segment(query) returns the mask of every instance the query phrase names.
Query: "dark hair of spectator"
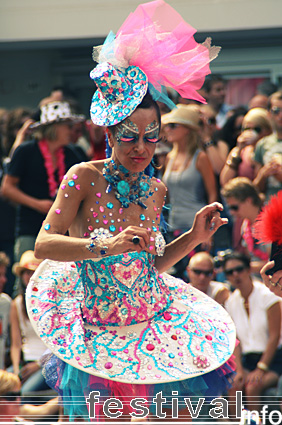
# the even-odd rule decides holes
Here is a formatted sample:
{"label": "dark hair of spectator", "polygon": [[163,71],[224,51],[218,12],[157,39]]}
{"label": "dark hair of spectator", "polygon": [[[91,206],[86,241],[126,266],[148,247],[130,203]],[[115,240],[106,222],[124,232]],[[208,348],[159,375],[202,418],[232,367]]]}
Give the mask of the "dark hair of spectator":
{"label": "dark hair of spectator", "polygon": [[218,74],[209,74],[206,78],[202,88],[205,92],[209,93],[211,91],[212,87],[215,83],[221,82],[225,84],[228,82],[224,79],[222,75]]}
{"label": "dark hair of spectator", "polygon": [[239,261],[244,264],[245,267],[249,269],[251,260],[250,257],[245,254],[240,252],[235,251],[230,253],[229,253],[225,256],[222,259],[222,266],[224,270],[225,270],[227,262],[230,260],[235,260]]}
{"label": "dark hair of spectator", "polygon": [[218,130],[214,136],[216,141],[222,140],[226,142],[227,143],[230,150],[234,148],[236,146],[237,138],[241,132],[241,128],[237,128],[235,127],[237,118],[241,116],[244,117],[248,111],[247,108],[243,107],[244,106],[240,106],[238,107],[233,109],[231,113],[233,114],[227,119],[227,120],[222,129]]}

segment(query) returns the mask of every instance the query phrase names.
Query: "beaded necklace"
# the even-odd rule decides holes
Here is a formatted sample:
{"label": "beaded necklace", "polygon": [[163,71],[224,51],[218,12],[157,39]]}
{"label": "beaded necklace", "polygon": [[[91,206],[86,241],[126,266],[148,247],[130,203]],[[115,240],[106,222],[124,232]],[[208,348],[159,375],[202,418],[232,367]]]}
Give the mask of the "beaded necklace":
{"label": "beaded necklace", "polygon": [[37,142],[41,153],[44,160],[44,164],[46,171],[48,179],[49,194],[52,199],[56,196],[56,194],[59,184],[63,178],[65,173],[65,165],[64,161],[65,159],[64,155],[64,151],[62,147],[58,149],[56,153],[58,172],[58,178],[59,182],[56,181],[55,176],[55,172],[53,168],[52,158],[51,154],[49,150],[47,141],[44,139]]}
{"label": "beaded necklace", "polygon": [[115,195],[124,208],[128,208],[131,203],[139,205],[146,210],[147,208],[143,201],[152,196],[154,192],[150,190],[151,186],[151,182],[148,176],[143,171],[139,173],[130,173],[124,166],[116,164],[113,159],[104,163],[103,175],[109,184],[107,185],[106,193],[110,193],[113,188],[115,191]]}

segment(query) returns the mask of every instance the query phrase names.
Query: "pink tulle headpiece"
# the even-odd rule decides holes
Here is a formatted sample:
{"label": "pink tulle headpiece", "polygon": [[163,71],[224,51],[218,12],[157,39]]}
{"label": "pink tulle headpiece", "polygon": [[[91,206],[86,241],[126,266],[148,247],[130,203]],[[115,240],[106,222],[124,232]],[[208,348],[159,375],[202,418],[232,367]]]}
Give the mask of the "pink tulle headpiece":
{"label": "pink tulle headpiece", "polygon": [[[103,46],[93,47],[93,59],[100,64],[105,62],[109,63],[114,67],[124,72],[131,65],[139,68],[148,76],[149,90],[154,99],[166,102],[168,96],[163,95],[165,88],[171,88],[175,90],[184,98],[205,102],[204,98],[197,92],[202,86],[206,77],[210,72],[209,64],[218,54],[220,47],[211,47],[211,40],[207,38],[204,43],[200,44],[196,42],[193,36],[196,30],[187,23],[183,19],[173,8],[162,0],[158,0],[139,5],[135,11],[131,13],[116,34],[110,33]],[[170,108],[175,106],[171,101]]]}

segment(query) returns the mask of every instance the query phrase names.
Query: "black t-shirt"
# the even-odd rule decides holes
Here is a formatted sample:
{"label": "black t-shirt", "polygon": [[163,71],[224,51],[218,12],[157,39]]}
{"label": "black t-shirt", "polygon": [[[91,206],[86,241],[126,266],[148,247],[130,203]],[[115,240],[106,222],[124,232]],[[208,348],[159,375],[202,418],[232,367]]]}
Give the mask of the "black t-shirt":
{"label": "black t-shirt", "polygon": [[[19,182],[18,187],[26,194],[38,199],[50,199],[48,182],[48,178],[44,163],[44,160],[39,149],[37,141],[28,141],[30,142],[25,142],[15,150],[8,168],[8,174],[14,177],[19,177]],[[33,236],[37,236],[45,216],[37,211],[23,205],[19,205],[17,210],[16,225],[16,236],[28,235]],[[81,162],[81,157],[78,155],[74,146],[70,145],[64,147],[65,163],[65,171],[75,164]],[[55,172],[55,178],[58,182],[58,177]]]}

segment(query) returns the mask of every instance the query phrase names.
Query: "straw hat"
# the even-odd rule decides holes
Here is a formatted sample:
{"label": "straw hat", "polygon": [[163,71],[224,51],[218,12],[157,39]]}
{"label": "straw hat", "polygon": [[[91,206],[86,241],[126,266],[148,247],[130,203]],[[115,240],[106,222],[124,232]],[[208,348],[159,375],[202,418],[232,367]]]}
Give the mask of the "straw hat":
{"label": "straw hat", "polygon": [[15,275],[20,276],[23,271],[28,270],[35,271],[41,262],[42,260],[37,259],[34,255],[34,251],[30,250],[28,250],[22,254],[20,261],[14,264],[12,270]]}
{"label": "straw hat", "polygon": [[181,124],[185,125],[195,130],[199,130],[200,113],[196,105],[192,105],[178,104],[177,107],[170,112],[162,116],[161,121],[163,125],[172,123]]}

